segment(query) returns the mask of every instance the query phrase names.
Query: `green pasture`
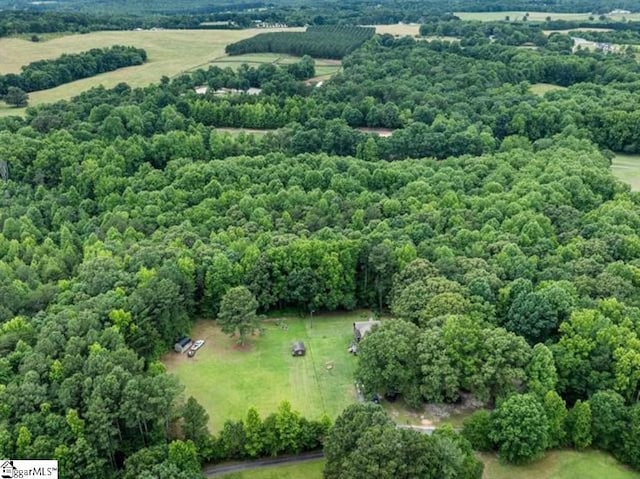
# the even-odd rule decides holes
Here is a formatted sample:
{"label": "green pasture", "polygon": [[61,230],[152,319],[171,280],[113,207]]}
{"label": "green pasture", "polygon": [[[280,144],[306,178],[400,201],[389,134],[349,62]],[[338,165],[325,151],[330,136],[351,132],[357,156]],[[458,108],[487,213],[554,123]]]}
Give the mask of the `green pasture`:
{"label": "green pasture", "polygon": [[548,451],[543,458],[530,464],[519,466],[502,464],[494,454],[482,454],[481,458],[485,465],[483,479],[640,479],[640,474],[629,469],[618,462],[611,455],[598,451],[592,450],[580,452],[572,450]]}
{"label": "green pasture", "polygon": [[[481,458],[485,465],[483,479],[640,479],[640,474],[631,470],[617,462],[611,455],[598,451],[590,451],[579,452],[571,450],[549,451],[542,459],[531,464],[520,466],[505,465],[500,462],[495,454],[481,454]],[[321,479],[324,460],[318,460],[296,465],[276,466],[239,473],[234,473],[222,476],[225,479]]]}
{"label": "green pasture", "polygon": [[640,191],[640,155],[631,155],[617,154],[612,162],[612,171],[614,175],[623,181],[631,185],[631,189],[634,191]]}
{"label": "green pasture", "polygon": [[[211,66],[217,66],[221,68],[228,68],[237,69],[243,64],[255,67],[268,63],[281,66],[296,63],[300,61],[300,57],[283,54],[266,53],[260,54],[250,54],[231,56],[222,56],[213,60],[206,64],[198,65],[193,69]],[[315,59],[316,76],[332,76],[340,70],[341,66],[340,61],[327,59]]]}
{"label": "green pasture", "polygon": [[[227,44],[262,33],[266,29],[248,29],[244,30],[174,30],[110,31],[96,32],[80,35],[67,35],[54,38],[44,42],[34,42],[21,38],[0,38],[0,74],[18,73],[21,67],[37,60],[57,58],[65,53],[76,53],[95,48],[103,48],[115,45],[126,45],[146,49],[149,61],[142,65],[129,67],[69,83],[47,90],[30,93],[30,104],[34,105],[70,98],[90,88],[102,84],[109,89],[124,81],[135,88],[159,81],[162,76],[172,77],[197,67],[207,65],[224,55],[224,49]],[[297,29],[269,29],[269,31],[303,31],[302,27]]]}
{"label": "green pasture", "polygon": [[20,116],[24,115],[26,108],[18,108],[12,107],[1,101],[0,102],[0,117],[12,116],[13,115]]}
{"label": "green pasture", "polygon": [[[320,418],[324,413],[334,419],[342,410],[356,399],[353,377],[357,359],[346,351],[352,339],[352,322],[368,318],[366,312],[353,314],[325,315],[313,319],[294,317],[264,321],[264,334],[251,338],[247,346],[239,347],[232,338],[223,334],[213,321],[197,321],[192,332],[193,339],[205,339],[206,343],[194,358],[188,358],[186,354],[168,353],[163,360],[169,372],[175,374],[185,387],[185,397],[193,396],[209,411],[211,432],[219,431],[226,419],[242,419],[250,406],[255,406],[264,417],[275,410],[281,401],[287,400],[307,418]],[[299,339],[305,343],[307,354],[303,357],[291,357],[291,344]]]}

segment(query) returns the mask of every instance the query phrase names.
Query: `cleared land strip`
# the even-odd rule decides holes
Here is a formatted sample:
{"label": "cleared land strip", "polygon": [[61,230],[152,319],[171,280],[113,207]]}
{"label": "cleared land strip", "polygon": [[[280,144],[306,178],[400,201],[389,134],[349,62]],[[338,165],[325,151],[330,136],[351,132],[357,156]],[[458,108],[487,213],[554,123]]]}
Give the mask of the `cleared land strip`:
{"label": "cleared land strip", "polygon": [[209,466],[203,470],[203,474],[209,477],[218,477],[229,473],[245,471],[266,467],[277,465],[297,463],[306,462],[323,458],[325,454],[321,451],[316,451],[293,456],[283,456],[243,462],[232,464]]}

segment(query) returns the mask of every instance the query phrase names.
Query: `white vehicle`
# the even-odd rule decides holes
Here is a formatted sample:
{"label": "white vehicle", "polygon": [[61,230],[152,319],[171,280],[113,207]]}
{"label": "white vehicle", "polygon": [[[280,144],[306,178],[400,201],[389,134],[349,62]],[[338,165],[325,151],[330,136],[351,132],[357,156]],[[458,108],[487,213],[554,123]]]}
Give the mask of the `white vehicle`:
{"label": "white vehicle", "polygon": [[205,341],[206,340],[198,340],[194,342],[190,349],[193,351],[197,351],[199,349],[204,345]]}

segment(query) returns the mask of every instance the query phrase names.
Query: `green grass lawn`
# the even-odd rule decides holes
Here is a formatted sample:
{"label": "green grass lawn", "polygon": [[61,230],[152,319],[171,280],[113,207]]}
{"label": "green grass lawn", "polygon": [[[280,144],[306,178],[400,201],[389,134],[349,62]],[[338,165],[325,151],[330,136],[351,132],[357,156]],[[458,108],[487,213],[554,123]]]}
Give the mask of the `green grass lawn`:
{"label": "green grass lawn", "polygon": [[482,454],[481,458],[485,465],[483,479],[640,479],[640,474],[631,470],[617,462],[611,455],[598,451],[591,451],[579,452],[571,450],[564,450],[560,451],[549,451],[542,460],[523,466],[502,465],[494,454]]}
{"label": "green grass lawn", "polygon": [[619,154],[613,159],[612,166],[612,171],[614,175],[623,181],[631,185],[631,189],[634,191],[640,191],[640,155],[629,155]]}
{"label": "green grass lawn", "polygon": [[566,88],[561,86],[547,83],[537,83],[531,85],[531,92],[537,95],[543,96],[546,93],[551,91],[562,90]]}
{"label": "green grass lawn", "polygon": [[324,467],[324,459],[319,459],[298,464],[279,466],[275,466],[238,473],[232,473],[221,476],[225,479],[322,479],[322,471]]}
{"label": "green grass lawn", "polygon": [[[548,452],[542,460],[525,466],[502,465],[494,454],[482,454],[481,458],[485,465],[483,479],[640,479],[640,474],[629,469],[619,463],[610,455],[597,451],[590,451],[580,452],[569,450]],[[283,466],[275,466],[259,470],[248,471],[243,473],[235,473],[222,476],[227,479],[321,479],[324,460],[319,460],[299,465]]]}
{"label": "green grass lawn", "polygon": [[12,116],[13,115],[20,116],[24,115],[26,108],[19,108],[11,107],[5,103],[1,101],[0,102],[0,117]]}
{"label": "green grass lawn", "polygon": [[[218,432],[226,419],[242,419],[250,406],[255,406],[263,416],[275,411],[280,401],[289,400],[294,408],[310,419],[318,418],[325,413],[334,418],[348,405],[356,400],[353,377],[357,359],[346,351],[352,339],[352,321],[365,319],[370,315],[362,313],[326,315],[309,320],[292,317],[285,318],[287,330],[277,326],[273,320],[265,322],[265,334],[251,338],[248,345],[242,348],[236,345],[234,340],[221,332],[213,321],[197,321],[192,332],[193,339],[206,339],[204,347],[192,358],[174,353],[167,354],[164,359],[168,371],[175,374],[185,387],[185,397],[193,396],[209,411],[211,432]],[[290,347],[295,340],[303,340],[307,348],[307,355],[303,357],[292,357]]]}

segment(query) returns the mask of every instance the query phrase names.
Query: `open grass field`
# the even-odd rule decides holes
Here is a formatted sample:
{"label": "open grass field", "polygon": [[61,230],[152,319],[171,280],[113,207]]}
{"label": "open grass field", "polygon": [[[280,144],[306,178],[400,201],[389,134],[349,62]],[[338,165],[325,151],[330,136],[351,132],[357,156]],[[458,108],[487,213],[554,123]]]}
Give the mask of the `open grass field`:
{"label": "open grass field", "polygon": [[612,171],[614,175],[623,181],[631,185],[632,191],[640,191],[640,155],[629,155],[619,154],[613,159],[612,166]]}
{"label": "open grass field", "polygon": [[598,451],[591,451],[579,452],[571,450],[549,451],[542,459],[531,464],[520,466],[516,466],[501,464],[494,454],[482,454],[481,458],[485,465],[483,479],[640,479],[640,474],[631,470],[617,462],[611,455]]}
{"label": "open grass field", "polygon": [[550,35],[554,33],[559,33],[566,34],[570,32],[609,32],[613,29],[603,28],[593,28],[584,27],[580,28],[569,29],[551,30],[543,30],[544,35]]}
{"label": "open grass field", "polygon": [[537,83],[531,85],[531,92],[537,95],[542,96],[547,92],[561,90],[566,89],[567,88],[562,86],[546,83]]}
{"label": "open grass field", "polygon": [[[222,68],[228,67],[235,69],[239,67],[243,64],[247,64],[250,66],[257,67],[262,64],[269,63],[276,65],[286,65],[298,62],[301,58],[284,54],[266,53],[255,53],[251,54],[232,56],[224,55],[214,59],[205,64],[198,64],[193,69],[205,67],[212,65]],[[333,75],[339,71],[342,63],[338,60],[326,59],[315,59],[316,69],[317,76],[329,76]]]}
{"label": "open grass field", "polygon": [[26,108],[16,108],[8,106],[7,104],[1,101],[0,102],[0,117],[4,117],[9,116],[16,115],[20,116],[23,115]]}
{"label": "open grass field", "polygon": [[[334,418],[347,406],[356,400],[353,376],[357,359],[346,351],[352,339],[352,322],[365,319],[370,315],[362,313],[315,316],[312,325],[309,318],[288,317],[282,320],[286,328],[277,325],[275,320],[266,321],[264,335],[252,337],[247,346],[240,348],[235,344],[235,340],[222,333],[213,321],[197,321],[192,332],[193,339],[205,339],[206,343],[192,359],[185,354],[168,353],[163,360],[169,372],[175,374],[185,387],[185,397],[194,396],[208,411],[210,418],[210,430],[217,433],[226,419],[242,419],[250,406],[255,406],[263,417],[274,411],[282,400],[289,400],[294,408],[310,419],[318,418],[325,413]],[[301,339],[308,350],[305,357],[291,357],[291,344]]]}
{"label": "open grass field", "polygon": [[[55,38],[48,41],[35,43],[19,38],[0,38],[0,74],[17,73],[22,66],[37,60],[56,58],[65,53],[76,53],[95,48],[102,48],[114,45],[129,45],[145,49],[148,54],[148,61],[143,65],[124,68],[93,77],[76,81],[52,89],[30,93],[30,105],[70,98],[94,86],[102,84],[106,87],[112,87],[124,81],[134,87],[143,86],[159,81],[162,76],[172,77],[201,65],[206,65],[224,55],[224,49],[227,44],[262,33],[266,29],[247,29],[245,30],[169,30],[147,31],[115,31],[97,32],[81,35],[69,35]],[[295,31],[300,29],[271,29],[268,31]]]}
{"label": "open grass field", "polygon": [[[512,11],[505,11],[503,12],[457,12],[453,14],[464,20],[496,21],[503,20],[508,16],[512,21],[517,19],[521,20],[527,12],[529,21],[544,21],[548,16],[553,20],[588,20],[591,15],[590,13],[565,13]],[[630,13],[632,14],[621,15],[617,14],[613,15],[607,15],[608,19],[620,21],[624,19],[629,20],[636,20],[640,19],[640,13]]]}
{"label": "open grass field", "polygon": [[414,36],[419,35],[420,24],[389,24],[387,25],[369,25],[375,27],[377,34],[390,34],[396,36],[407,36],[405,35]]}
{"label": "open grass field", "polygon": [[[510,466],[501,464],[495,454],[482,454],[481,458],[485,465],[483,479],[640,479],[640,474],[631,470],[620,464],[610,455],[597,451],[590,451],[580,452],[569,450],[548,452],[542,460],[523,466]],[[263,469],[231,474],[222,476],[227,479],[321,479],[324,460],[319,460],[298,465],[282,466],[276,466]]]}

